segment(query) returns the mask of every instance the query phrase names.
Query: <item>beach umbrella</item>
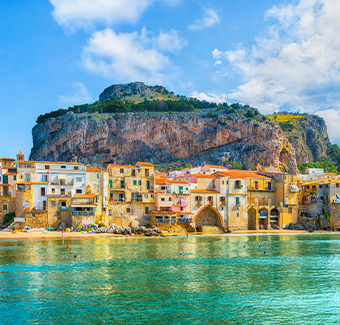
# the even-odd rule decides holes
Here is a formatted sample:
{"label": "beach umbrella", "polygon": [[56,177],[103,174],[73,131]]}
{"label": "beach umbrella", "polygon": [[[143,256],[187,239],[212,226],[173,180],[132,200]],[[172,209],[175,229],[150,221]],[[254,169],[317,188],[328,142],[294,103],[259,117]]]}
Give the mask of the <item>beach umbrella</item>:
{"label": "beach umbrella", "polygon": [[46,227],[46,229],[51,230],[55,229],[54,228],[49,226],[50,227]]}
{"label": "beach umbrella", "polygon": [[31,229],[31,227],[27,226],[22,227],[25,229]]}
{"label": "beach umbrella", "polygon": [[95,228],[98,226],[96,225],[92,225],[89,227]]}
{"label": "beach umbrella", "polygon": [[11,226],[14,227],[18,227],[15,225]]}

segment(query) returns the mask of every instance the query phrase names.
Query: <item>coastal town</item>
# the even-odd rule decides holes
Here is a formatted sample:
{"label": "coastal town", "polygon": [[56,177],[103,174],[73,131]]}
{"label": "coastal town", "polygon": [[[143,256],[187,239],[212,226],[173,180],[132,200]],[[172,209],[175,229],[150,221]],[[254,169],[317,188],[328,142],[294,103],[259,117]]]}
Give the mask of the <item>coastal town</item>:
{"label": "coastal town", "polygon": [[[325,173],[323,169],[307,169],[306,174],[291,174],[283,172],[277,167],[257,165],[256,170],[234,170],[223,166],[205,165],[167,172],[156,171],[152,162],[138,162],[134,165],[108,164],[106,170],[76,162],[28,161],[20,150],[15,159],[0,157],[0,222],[5,229],[15,226],[19,230],[25,227],[57,229],[61,224],[73,229],[100,223],[106,226],[123,226],[127,227],[148,226],[156,226],[161,230],[168,233],[203,232],[230,232],[238,230],[280,230],[303,224],[313,230],[318,227],[337,229],[340,212],[340,179],[336,173]],[[4,217],[10,213],[14,218],[5,225]]]}

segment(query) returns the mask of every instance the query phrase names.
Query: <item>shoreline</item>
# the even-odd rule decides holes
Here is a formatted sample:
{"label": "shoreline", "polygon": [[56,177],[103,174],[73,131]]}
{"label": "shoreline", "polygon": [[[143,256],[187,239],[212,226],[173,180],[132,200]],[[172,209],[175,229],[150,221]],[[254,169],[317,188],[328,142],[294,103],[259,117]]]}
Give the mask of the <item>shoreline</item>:
{"label": "shoreline", "polygon": [[[8,232],[0,232],[0,241],[7,240],[22,240],[26,239],[30,240],[39,239],[59,239],[63,240],[74,239],[82,239],[105,238],[155,238],[164,237],[162,238],[171,237],[186,237],[186,234],[180,233],[165,233],[160,236],[129,235],[124,235],[108,233],[95,233],[93,234],[77,232],[65,232],[63,238],[61,232],[49,232],[43,231],[41,232],[32,232],[24,233],[18,232],[14,233]],[[194,236],[229,236],[252,235],[285,235],[308,234],[340,234],[340,232],[332,231],[326,231],[322,230],[311,232],[304,230],[262,230],[258,231],[254,230],[250,230],[248,231],[235,231],[232,233],[216,233],[212,232],[200,233],[189,233],[189,237]]]}

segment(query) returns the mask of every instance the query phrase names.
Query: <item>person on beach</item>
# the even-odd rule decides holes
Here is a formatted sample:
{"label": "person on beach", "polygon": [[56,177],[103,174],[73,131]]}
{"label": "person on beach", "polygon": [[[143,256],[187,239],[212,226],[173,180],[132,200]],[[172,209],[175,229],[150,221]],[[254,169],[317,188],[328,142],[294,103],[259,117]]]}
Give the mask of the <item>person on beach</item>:
{"label": "person on beach", "polygon": [[62,230],[62,237],[64,237],[64,230]]}

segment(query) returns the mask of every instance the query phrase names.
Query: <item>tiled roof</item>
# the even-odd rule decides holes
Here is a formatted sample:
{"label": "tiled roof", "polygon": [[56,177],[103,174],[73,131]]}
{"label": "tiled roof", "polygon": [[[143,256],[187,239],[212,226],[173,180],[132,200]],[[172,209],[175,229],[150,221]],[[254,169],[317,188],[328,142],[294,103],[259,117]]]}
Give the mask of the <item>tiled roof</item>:
{"label": "tiled roof", "polygon": [[88,193],[86,194],[74,194],[73,198],[94,198],[95,196],[95,194],[93,193]]}
{"label": "tiled roof", "polygon": [[165,185],[167,180],[165,179],[155,179],[155,184],[160,185]]}
{"label": "tiled roof", "polygon": [[137,164],[142,165],[154,166],[153,165],[153,164],[149,162],[137,162]]}
{"label": "tiled roof", "polygon": [[187,182],[183,181],[170,180],[166,180],[166,183],[175,184],[180,184],[191,185]]}
{"label": "tiled roof", "polygon": [[6,160],[15,161],[15,159],[11,158],[4,157],[0,157],[0,160]]}
{"label": "tiled roof", "polygon": [[217,178],[217,177],[213,175],[209,175],[198,173],[197,174],[193,174],[193,176],[194,176],[202,178]]}
{"label": "tiled roof", "polygon": [[214,190],[198,189],[191,189],[191,193],[210,193],[215,194],[220,193]]}
{"label": "tiled roof", "polygon": [[107,169],[114,167],[121,167],[128,168],[131,167],[129,168],[134,167],[136,166],[126,165],[121,165],[113,164],[109,164],[107,167]]}
{"label": "tiled roof", "polygon": [[86,167],[86,171],[91,172],[100,172],[100,170],[96,167]]}
{"label": "tiled roof", "polygon": [[228,169],[228,168],[224,166],[210,165],[204,165],[203,168],[206,167],[213,168],[217,168]]}
{"label": "tiled roof", "polygon": [[229,172],[218,172],[214,174],[220,177],[240,178],[253,178],[266,179],[270,180],[272,178],[254,173],[246,172],[227,171]]}

